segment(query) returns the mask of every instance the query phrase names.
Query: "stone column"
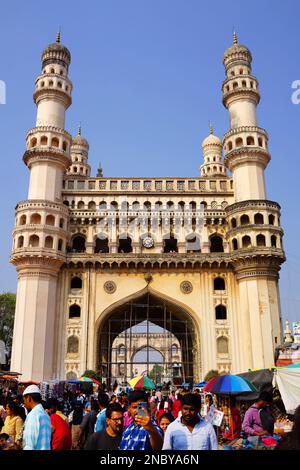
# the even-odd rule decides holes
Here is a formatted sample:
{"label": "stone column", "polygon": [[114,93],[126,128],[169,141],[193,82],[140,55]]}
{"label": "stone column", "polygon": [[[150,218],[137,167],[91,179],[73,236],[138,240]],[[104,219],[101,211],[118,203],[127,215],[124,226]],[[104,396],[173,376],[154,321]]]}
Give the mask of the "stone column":
{"label": "stone column", "polygon": [[31,380],[39,382],[52,379],[54,364],[54,338],[55,334],[54,327],[56,302],[57,276],[58,270],[33,267],[20,270],[19,275],[15,316],[13,341],[14,347],[12,352],[11,369],[18,372],[22,372],[22,380]]}

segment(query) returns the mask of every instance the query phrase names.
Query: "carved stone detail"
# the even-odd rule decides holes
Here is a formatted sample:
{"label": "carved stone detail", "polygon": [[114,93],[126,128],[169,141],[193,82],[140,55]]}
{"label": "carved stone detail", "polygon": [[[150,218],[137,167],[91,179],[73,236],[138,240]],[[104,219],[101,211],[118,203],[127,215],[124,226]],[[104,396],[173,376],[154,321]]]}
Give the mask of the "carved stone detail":
{"label": "carved stone detail", "polygon": [[112,294],[116,291],[117,287],[115,283],[116,282],[111,281],[107,281],[105,282],[103,287],[105,291],[109,294]]}
{"label": "carved stone detail", "polygon": [[182,283],[181,281],[180,287],[181,291],[185,294],[190,294],[193,290],[193,284],[189,281],[183,281]]}

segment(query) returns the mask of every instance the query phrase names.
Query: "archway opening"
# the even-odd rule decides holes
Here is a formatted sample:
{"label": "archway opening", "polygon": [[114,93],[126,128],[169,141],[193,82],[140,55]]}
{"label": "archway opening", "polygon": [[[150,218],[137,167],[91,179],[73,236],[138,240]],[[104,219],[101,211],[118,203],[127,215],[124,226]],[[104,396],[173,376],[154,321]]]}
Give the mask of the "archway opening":
{"label": "archway opening", "polygon": [[164,239],[164,253],[171,253],[178,252],[177,241],[177,239],[172,235],[168,238]]}
{"label": "archway opening", "polygon": [[94,252],[97,253],[109,253],[109,243],[108,238],[97,238],[96,241]]}
{"label": "archway opening", "polygon": [[161,352],[154,348],[150,346],[145,346],[140,348],[137,352],[133,354],[132,359],[132,370],[131,372],[133,376],[142,375],[148,375],[156,383],[162,383],[165,379],[169,379],[169,376],[165,377],[166,371],[164,365],[165,361],[165,357]]}
{"label": "archway opening", "polygon": [[196,327],[190,315],[181,307],[152,294],[147,293],[136,299],[125,303],[114,310],[101,324],[98,331],[97,350],[97,367],[109,387],[116,383],[125,384],[136,375],[145,374],[153,378],[156,383],[171,383],[176,385],[185,382],[193,382],[194,375],[199,373],[199,366],[194,355],[196,350]]}
{"label": "archway opening", "polygon": [[119,240],[118,253],[131,253],[133,250],[132,245],[132,241],[130,237],[126,237],[128,238],[120,238]]}

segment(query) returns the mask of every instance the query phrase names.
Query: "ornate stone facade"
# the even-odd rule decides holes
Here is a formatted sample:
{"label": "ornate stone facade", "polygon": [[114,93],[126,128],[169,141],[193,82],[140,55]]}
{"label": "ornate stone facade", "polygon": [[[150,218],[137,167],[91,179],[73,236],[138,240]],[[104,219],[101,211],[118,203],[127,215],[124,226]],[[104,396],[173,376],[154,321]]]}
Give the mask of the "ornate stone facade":
{"label": "ornate stone facade", "polygon": [[[88,369],[103,369],[111,379],[123,376],[115,363],[122,363],[120,355],[113,360],[112,353],[125,330],[148,318],[157,325],[169,330],[180,350],[179,360],[190,380],[200,381],[210,369],[236,373],[252,368],[271,367],[274,363],[274,350],[282,338],[278,282],[280,266],[285,259],[282,242],[283,231],[280,224],[280,205],[266,199],[264,171],[271,158],[268,149],[268,134],[256,123],[256,107],[259,101],[258,81],[251,73],[251,52],[236,41],[224,54],[226,78],[223,84],[223,103],[229,112],[231,125],[222,142],[212,131],[202,144],[204,162],[200,167],[201,176],[186,178],[113,178],[104,176],[100,165],[97,178],[92,176],[88,162],[89,143],[81,136],[81,128],[74,140],[65,130],[65,111],[71,103],[72,84],[67,76],[71,55],[59,41],[46,48],[43,54],[42,72],[36,83],[34,97],[37,107],[37,126],[28,132],[24,160],[30,171],[29,198],[17,205],[11,260],[16,266],[19,276],[15,325],[11,368],[21,372],[23,380],[41,380],[78,376]],[[157,335],[154,348],[160,349],[157,340],[165,341]]]}
{"label": "ornate stone facade", "polygon": [[[155,333],[151,332],[147,333],[138,333],[136,332],[131,334],[130,343],[123,332],[112,342],[112,377],[120,383],[133,376],[140,375],[144,373],[151,373],[155,365],[156,357],[161,356],[159,361],[156,362],[161,368],[159,382],[168,381],[177,376],[182,379],[181,364],[182,358],[181,347],[177,338],[172,333]],[[149,351],[150,355],[148,366],[146,355],[147,348]],[[141,354],[138,358],[138,352],[145,352],[144,357]]]}

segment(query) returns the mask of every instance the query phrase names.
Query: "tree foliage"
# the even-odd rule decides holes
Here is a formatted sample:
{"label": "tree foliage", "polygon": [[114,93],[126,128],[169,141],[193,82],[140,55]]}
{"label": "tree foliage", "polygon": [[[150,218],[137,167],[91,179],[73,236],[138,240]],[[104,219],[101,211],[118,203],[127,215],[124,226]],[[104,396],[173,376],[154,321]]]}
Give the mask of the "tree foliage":
{"label": "tree foliage", "polygon": [[8,355],[9,360],[10,360],[12,344],[13,331],[14,321],[15,308],[16,304],[16,294],[8,292],[0,294],[0,340],[4,341]]}
{"label": "tree foliage", "polygon": [[163,366],[159,365],[160,364],[155,364],[149,373],[149,378],[150,378],[155,381],[156,379],[161,380],[161,377],[164,370]]}
{"label": "tree foliage", "polygon": [[219,376],[220,375],[218,371],[216,370],[211,370],[205,375],[204,380],[207,382],[212,378],[216,376]]}
{"label": "tree foliage", "polygon": [[83,375],[81,376],[95,379],[100,382],[101,382],[102,378],[101,373],[99,371],[91,370],[86,370],[83,374]]}

